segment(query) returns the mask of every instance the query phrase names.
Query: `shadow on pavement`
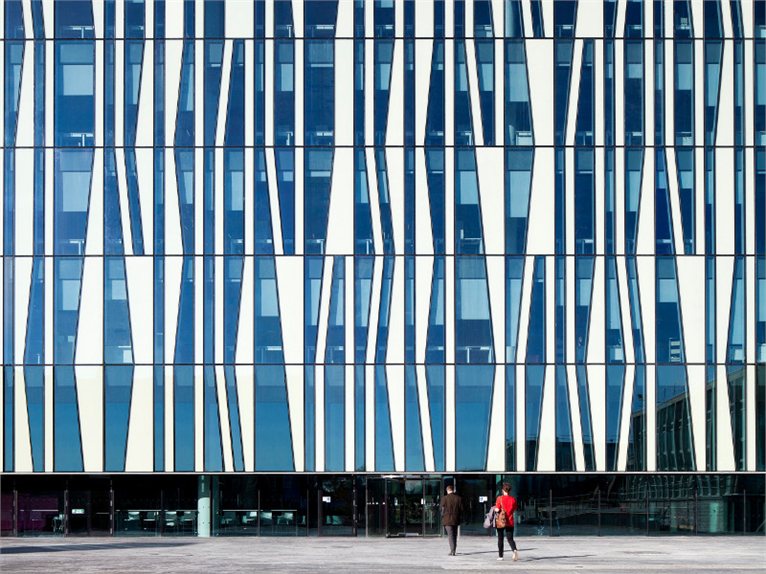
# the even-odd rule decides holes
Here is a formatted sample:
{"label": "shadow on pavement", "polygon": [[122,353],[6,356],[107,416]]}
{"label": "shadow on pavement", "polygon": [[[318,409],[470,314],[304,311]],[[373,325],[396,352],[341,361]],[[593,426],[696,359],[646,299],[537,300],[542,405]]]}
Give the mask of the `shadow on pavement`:
{"label": "shadow on pavement", "polygon": [[[490,550],[469,552],[462,552],[458,551],[456,555],[460,556],[478,555],[485,554],[497,554],[497,549],[496,547]],[[519,548],[519,552],[526,552],[537,549],[533,547],[528,548],[523,549]],[[509,554],[512,552],[510,549],[506,548],[505,552]]]}
{"label": "shadow on pavement", "polygon": [[0,547],[0,555],[22,554],[45,553],[76,551],[96,551],[101,550],[162,548],[177,547],[188,545],[190,543],[180,542],[135,542],[137,543],[95,544],[76,544],[13,546]]}
{"label": "shadow on pavement", "polygon": [[569,555],[549,556],[527,557],[523,557],[522,560],[529,562],[533,562],[551,560],[567,559],[584,558],[588,558],[593,557],[598,555],[590,554],[585,554],[583,555]]}

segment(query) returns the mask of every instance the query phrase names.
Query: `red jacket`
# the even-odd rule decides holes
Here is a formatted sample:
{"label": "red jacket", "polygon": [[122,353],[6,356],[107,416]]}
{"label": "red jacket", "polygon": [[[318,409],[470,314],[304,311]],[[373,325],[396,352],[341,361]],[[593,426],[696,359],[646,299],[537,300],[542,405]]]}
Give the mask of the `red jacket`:
{"label": "red jacket", "polygon": [[514,526],[514,512],[517,507],[517,502],[515,498],[509,495],[502,495],[497,497],[496,502],[496,506],[498,510],[502,508],[505,512],[508,526]]}

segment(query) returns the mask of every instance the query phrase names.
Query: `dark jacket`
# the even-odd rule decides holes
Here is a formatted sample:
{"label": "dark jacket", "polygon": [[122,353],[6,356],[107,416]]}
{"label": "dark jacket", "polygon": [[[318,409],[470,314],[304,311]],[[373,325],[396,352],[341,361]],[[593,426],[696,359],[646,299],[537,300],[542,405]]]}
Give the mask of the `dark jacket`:
{"label": "dark jacket", "polygon": [[458,494],[453,493],[444,495],[441,499],[442,526],[458,526],[462,521],[462,514],[463,510],[462,499]]}

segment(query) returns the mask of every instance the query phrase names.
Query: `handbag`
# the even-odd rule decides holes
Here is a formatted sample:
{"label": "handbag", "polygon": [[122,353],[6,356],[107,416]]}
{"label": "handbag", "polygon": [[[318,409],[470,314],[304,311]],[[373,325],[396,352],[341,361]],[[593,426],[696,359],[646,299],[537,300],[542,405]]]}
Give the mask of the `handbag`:
{"label": "handbag", "polygon": [[507,519],[505,511],[502,509],[500,509],[495,520],[495,528],[505,528],[507,524]]}

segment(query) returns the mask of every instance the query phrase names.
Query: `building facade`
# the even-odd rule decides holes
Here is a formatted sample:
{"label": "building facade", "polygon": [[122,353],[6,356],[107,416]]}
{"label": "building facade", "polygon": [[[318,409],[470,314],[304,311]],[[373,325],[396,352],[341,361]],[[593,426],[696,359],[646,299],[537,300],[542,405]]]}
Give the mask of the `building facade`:
{"label": "building facade", "polygon": [[[478,497],[490,496],[501,476],[511,476],[529,506],[528,523],[549,528],[591,525],[635,503],[639,531],[763,531],[766,448],[766,2],[759,0],[226,0],[8,0],[0,7],[2,99],[1,305],[3,532],[156,531],[206,532],[273,527],[396,534],[404,524],[425,535],[445,479]],[[150,501],[138,502],[132,473],[139,477]]]}

